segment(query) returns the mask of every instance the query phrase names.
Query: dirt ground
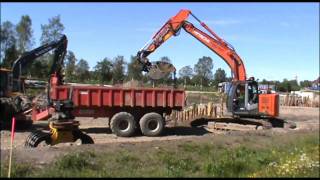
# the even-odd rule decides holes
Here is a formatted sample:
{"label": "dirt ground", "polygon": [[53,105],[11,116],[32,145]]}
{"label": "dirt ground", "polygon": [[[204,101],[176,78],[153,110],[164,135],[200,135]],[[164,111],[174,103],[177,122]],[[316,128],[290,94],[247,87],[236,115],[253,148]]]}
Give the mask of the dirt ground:
{"label": "dirt ground", "polygon": [[[38,162],[35,164],[41,164],[49,162],[57,157],[76,150],[95,149],[99,149],[99,147],[105,147],[109,148],[114,146],[121,147],[131,146],[143,148],[157,146],[156,144],[165,144],[170,145],[184,141],[191,141],[205,139],[220,139],[227,142],[231,134],[237,134],[237,136],[245,136],[249,134],[254,136],[258,136],[270,134],[299,133],[309,131],[314,131],[319,133],[319,108],[289,107],[280,107],[280,118],[296,122],[297,128],[293,129],[273,128],[269,130],[263,130],[247,132],[231,132],[220,134],[212,133],[201,127],[191,127],[185,126],[171,127],[167,127],[163,136],[159,137],[147,137],[139,135],[134,137],[126,138],[118,137],[112,134],[108,124],[107,119],[77,118],[81,124],[79,128],[92,137],[95,143],[94,145],[79,145],[78,142],[59,144],[55,146],[43,146],[33,149],[28,149],[24,147],[24,142],[29,134],[36,129],[46,129],[48,123],[44,122],[37,122],[28,130],[18,130],[15,135],[14,146],[14,154],[17,159],[23,161],[31,161]],[[6,130],[1,130],[1,162],[8,157],[10,144],[10,131]]]}

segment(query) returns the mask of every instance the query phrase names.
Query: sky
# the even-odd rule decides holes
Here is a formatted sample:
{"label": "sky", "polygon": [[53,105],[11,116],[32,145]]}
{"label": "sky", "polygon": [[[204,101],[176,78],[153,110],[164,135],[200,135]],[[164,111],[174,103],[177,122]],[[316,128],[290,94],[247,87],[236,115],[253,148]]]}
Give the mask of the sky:
{"label": "sky", "polygon": [[[34,41],[33,49],[40,45],[41,29],[41,24],[48,24],[48,19],[60,15],[61,21],[65,27],[64,33],[68,38],[68,49],[74,52],[77,59],[86,59],[92,69],[97,62],[107,57],[112,59],[118,55],[123,55],[126,61],[130,62],[130,56],[135,55],[169,18],[177,14],[180,9],[188,9],[211,28],[222,38],[231,44],[244,62],[248,78],[253,76],[257,79],[278,80],[282,81],[283,79],[314,80],[319,77],[319,3],[172,3],[144,3],[140,2],[132,3],[57,3],[1,3],[1,23],[8,20],[15,24],[19,22],[22,15],[27,15],[31,16]],[[148,57],[152,62],[158,60],[163,56],[169,57],[177,70],[185,66],[189,65],[193,68],[200,57],[207,56],[213,58],[213,73],[219,68],[224,69],[229,77],[231,70],[222,59],[192,36],[182,30],[179,36],[172,37]],[[190,16],[188,20],[201,30],[201,26]]]}

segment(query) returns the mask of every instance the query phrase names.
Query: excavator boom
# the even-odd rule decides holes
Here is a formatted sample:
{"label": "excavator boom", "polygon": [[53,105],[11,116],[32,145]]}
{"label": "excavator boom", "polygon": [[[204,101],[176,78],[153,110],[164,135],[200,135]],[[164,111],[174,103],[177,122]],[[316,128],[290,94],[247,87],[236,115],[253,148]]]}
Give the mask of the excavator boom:
{"label": "excavator boom", "polygon": [[[162,27],[152,38],[151,42],[144,46],[137,54],[138,59],[144,66],[143,70],[152,73],[150,76],[152,79],[152,74],[156,74],[159,79],[159,74],[163,74],[163,76],[172,71],[172,69],[158,68],[163,66],[152,65],[147,58],[147,57],[172,36],[176,36],[182,28],[222,58],[229,66],[233,74],[233,81],[246,81],[246,75],[245,68],[241,59],[236,52],[233,47],[221,38],[208,27],[205,23],[201,21],[189,10],[182,9],[179,13],[168,20]],[[202,31],[197,28],[191,23],[187,21],[189,15],[192,15],[212,36]],[[157,64],[161,64],[158,61]]]}

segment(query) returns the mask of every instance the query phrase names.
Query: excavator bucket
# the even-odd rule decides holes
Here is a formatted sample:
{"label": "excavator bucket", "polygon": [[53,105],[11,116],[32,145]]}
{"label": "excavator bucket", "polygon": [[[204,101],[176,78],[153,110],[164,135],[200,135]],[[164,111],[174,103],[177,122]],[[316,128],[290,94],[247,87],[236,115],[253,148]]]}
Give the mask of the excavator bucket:
{"label": "excavator bucket", "polygon": [[151,79],[156,80],[163,78],[170,73],[175,72],[176,70],[174,66],[170,63],[162,61],[157,61],[153,63],[152,64],[147,74]]}

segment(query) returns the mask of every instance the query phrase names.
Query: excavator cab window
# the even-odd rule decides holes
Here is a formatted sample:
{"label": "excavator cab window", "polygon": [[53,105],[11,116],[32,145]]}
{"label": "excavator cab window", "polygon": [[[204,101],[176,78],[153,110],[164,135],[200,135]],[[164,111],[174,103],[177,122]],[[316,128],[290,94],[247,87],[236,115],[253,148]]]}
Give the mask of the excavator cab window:
{"label": "excavator cab window", "polygon": [[255,81],[248,81],[244,83],[240,83],[236,85],[235,84],[235,89],[233,97],[233,111],[244,111],[249,110],[249,111],[257,109],[258,99],[259,92],[258,87],[258,83]]}
{"label": "excavator cab window", "polygon": [[233,100],[233,109],[236,110],[243,110],[245,105],[245,88],[244,84],[238,84],[236,88]]}
{"label": "excavator cab window", "polygon": [[253,82],[248,82],[248,103],[250,104],[254,104],[258,103],[258,93],[259,95],[258,87],[258,83],[255,81],[251,81]]}

